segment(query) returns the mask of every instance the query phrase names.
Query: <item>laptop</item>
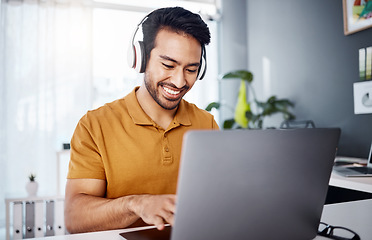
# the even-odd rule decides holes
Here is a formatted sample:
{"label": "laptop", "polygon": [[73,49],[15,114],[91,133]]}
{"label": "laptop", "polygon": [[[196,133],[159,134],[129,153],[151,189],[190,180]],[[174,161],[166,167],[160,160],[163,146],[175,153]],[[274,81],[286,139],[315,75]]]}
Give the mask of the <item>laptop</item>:
{"label": "laptop", "polygon": [[371,145],[368,158],[367,161],[367,165],[365,166],[361,166],[360,164],[356,164],[359,166],[355,166],[355,164],[350,164],[353,166],[348,165],[340,166],[336,166],[334,167],[334,171],[339,174],[346,177],[371,177],[372,175],[372,142]]}
{"label": "laptop", "polygon": [[184,138],[177,192],[177,202],[174,227],[168,227],[163,237],[151,238],[152,233],[157,233],[156,229],[120,234],[123,238],[128,240],[151,239],[192,240],[219,239],[266,239],[313,239],[316,235],[327,192],[329,180],[340,134],[340,129],[316,129],[264,130],[197,131],[189,131]]}

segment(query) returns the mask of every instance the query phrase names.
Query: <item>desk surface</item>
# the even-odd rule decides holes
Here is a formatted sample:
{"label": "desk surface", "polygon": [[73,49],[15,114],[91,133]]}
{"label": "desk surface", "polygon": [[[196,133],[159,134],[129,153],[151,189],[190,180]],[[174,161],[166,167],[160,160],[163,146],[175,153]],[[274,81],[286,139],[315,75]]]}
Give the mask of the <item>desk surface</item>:
{"label": "desk surface", "polygon": [[94,232],[90,233],[74,234],[69,235],[53,236],[41,238],[32,238],[35,240],[103,240],[101,239],[108,240],[122,240],[124,239],[119,236],[120,233],[133,231],[150,228],[154,228],[151,226],[149,227],[144,227],[134,228],[122,229],[107,231]]}
{"label": "desk surface", "polygon": [[[337,225],[349,228],[353,230],[359,234],[362,240],[370,239],[372,235],[372,228],[370,228],[368,223],[370,222],[372,218],[371,214],[372,206],[372,199],[364,200],[352,202],[333,204],[324,206],[323,212],[322,216],[321,221],[325,222],[331,225]],[[36,238],[40,240],[42,239],[59,240],[99,240],[103,239],[114,240],[123,240],[119,235],[120,232],[138,230],[144,228],[134,228],[132,229],[124,229],[81,234],[76,234],[70,235],[49,237],[43,238]],[[329,239],[322,237],[318,236],[313,240],[324,240]],[[150,227],[144,227],[147,228],[152,228]]]}
{"label": "desk surface", "polygon": [[370,227],[372,218],[371,211],[372,213],[372,198],[367,200],[362,200],[353,202],[349,202],[326,205],[323,210],[321,221],[322,221],[331,225],[336,225],[345,227],[350,229],[358,233],[363,240],[371,239],[372,233],[372,228]]}
{"label": "desk surface", "polygon": [[329,183],[329,185],[337,187],[345,188],[360,191],[371,193],[372,193],[372,177],[344,177],[334,172],[332,172],[331,177]]}

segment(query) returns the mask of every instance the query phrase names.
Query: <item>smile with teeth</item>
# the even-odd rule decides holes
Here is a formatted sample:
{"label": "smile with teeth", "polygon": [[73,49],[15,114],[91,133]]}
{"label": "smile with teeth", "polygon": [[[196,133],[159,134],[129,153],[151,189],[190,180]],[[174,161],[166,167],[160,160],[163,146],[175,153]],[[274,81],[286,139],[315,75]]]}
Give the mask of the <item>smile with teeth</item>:
{"label": "smile with teeth", "polygon": [[175,95],[179,94],[181,91],[175,91],[170,89],[165,86],[163,86],[163,88],[166,92],[170,94]]}

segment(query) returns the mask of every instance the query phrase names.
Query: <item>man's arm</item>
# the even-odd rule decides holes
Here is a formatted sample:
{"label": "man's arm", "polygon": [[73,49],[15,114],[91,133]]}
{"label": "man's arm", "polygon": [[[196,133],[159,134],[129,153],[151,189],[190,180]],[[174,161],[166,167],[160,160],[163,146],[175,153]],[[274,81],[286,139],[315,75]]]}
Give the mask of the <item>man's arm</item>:
{"label": "man's arm", "polygon": [[66,184],[65,203],[65,225],[67,230],[72,233],[95,231],[124,228],[130,225],[140,218],[145,222],[156,226],[161,231],[164,227],[164,223],[166,222],[172,225],[174,221],[175,203],[176,199],[175,195],[134,195],[126,196],[114,199],[110,199],[104,198],[106,191],[106,181],[97,179],[68,179]]}

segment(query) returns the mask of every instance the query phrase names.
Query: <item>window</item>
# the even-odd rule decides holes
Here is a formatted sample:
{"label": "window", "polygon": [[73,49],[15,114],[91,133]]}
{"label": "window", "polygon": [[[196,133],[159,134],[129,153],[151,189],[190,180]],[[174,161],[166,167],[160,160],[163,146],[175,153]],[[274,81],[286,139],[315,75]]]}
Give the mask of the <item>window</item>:
{"label": "window", "polygon": [[[132,69],[128,67],[127,60],[127,50],[136,25],[142,20],[147,13],[126,11],[116,9],[100,8],[96,8],[93,12],[93,108],[96,108],[106,103],[122,97],[129,93],[136,86],[141,85],[142,79],[142,74],[138,74]],[[210,29],[212,37],[211,44],[207,46],[207,73],[204,79],[196,83],[192,89],[184,98],[201,108],[205,108],[209,103],[218,99],[218,91],[217,76],[218,72],[217,65],[217,22],[207,22]],[[141,28],[136,34],[136,39],[142,39]]]}
{"label": "window", "polygon": [[135,27],[146,14],[141,12],[134,12],[112,9],[97,8],[93,10],[93,86],[93,98],[92,107],[96,108],[106,103],[123,97],[133,90],[134,87],[141,84],[141,79],[135,71],[130,68],[127,63],[127,50]]}

